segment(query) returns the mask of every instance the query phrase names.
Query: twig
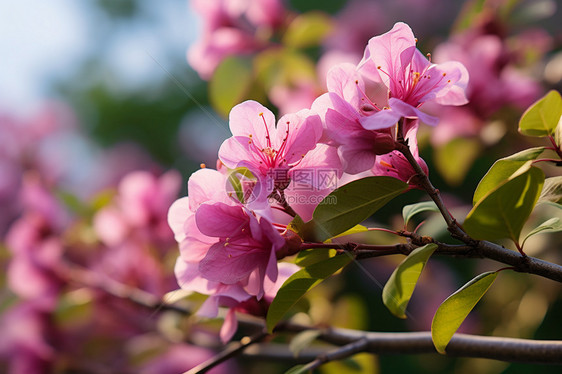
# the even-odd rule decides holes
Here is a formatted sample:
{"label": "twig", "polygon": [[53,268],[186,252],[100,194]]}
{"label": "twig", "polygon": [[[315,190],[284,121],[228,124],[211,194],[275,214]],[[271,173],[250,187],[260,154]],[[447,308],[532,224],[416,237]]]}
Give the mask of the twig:
{"label": "twig", "polygon": [[349,357],[357,353],[365,351],[367,349],[369,342],[367,338],[362,338],[352,342],[337,349],[328,352],[324,354],[319,355],[316,359],[302,367],[302,370],[313,370],[324,364],[335,360],[339,360],[344,358]]}
{"label": "twig", "polygon": [[237,355],[242,353],[247,347],[260,341],[269,335],[268,334],[264,327],[261,332],[251,337],[245,337],[239,342],[234,342],[229,344],[226,349],[225,349],[213,357],[199,365],[183,373],[184,374],[195,374],[204,373],[223,362]]}

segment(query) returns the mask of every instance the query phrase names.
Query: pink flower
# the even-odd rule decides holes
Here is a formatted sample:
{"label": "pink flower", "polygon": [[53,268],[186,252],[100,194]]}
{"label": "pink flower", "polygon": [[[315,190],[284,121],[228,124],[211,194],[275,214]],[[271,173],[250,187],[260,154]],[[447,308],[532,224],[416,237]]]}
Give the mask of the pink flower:
{"label": "pink flower", "polygon": [[102,241],[107,245],[118,245],[134,235],[147,241],[156,243],[160,247],[168,246],[173,242],[172,233],[167,223],[167,214],[169,206],[176,199],[180,188],[181,180],[179,173],[170,171],[157,178],[150,172],[138,171],[127,174],[120,182],[115,202],[111,205],[99,211],[94,218],[94,228]]}
{"label": "pink flower", "polygon": [[[230,128],[234,136],[224,141],[219,151],[219,157],[223,164],[229,168],[247,167],[257,177],[262,187],[261,198],[268,197],[274,190],[284,190],[289,184],[293,175],[301,163],[311,170],[318,167],[331,168],[339,172],[341,167],[334,150],[327,147],[318,148],[315,152],[308,153],[315,149],[322,134],[322,124],[319,116],[308,110],[302,110],[294,114],[289,114],[282,117],[276,127],[274,115],[265,107],[254,101],[246,101],[234,107],[230,114]],[[308,154],[309,159],[305,160]]]}
{"label": "pink flower", "polygon": [[269,43],[267,35],[271,35],[273,31],[281,26],[286,15],[286,13],[281,0],[234,0],[193,0],[192,7],[203,19],[203,36],[191,46],[187,54],[187,59],[192,68],[197,71],[201,78],[208,80],[222,60],[231,55],[246,54],[264,49]]}
{"label": "pink flower", "polygon": [[[466,103],[465,89],[468,82],[468,73],[462,64],[458,62],[447,62],[439,65],[433,64],[416,48],[416,40],[409,26],[400,22],[394,25],[393,29],[382,35],[374,37],[369,41],[362,60],[357,66],[357,70],[367,83],[375,84],[382,83],[388,89],[388,108],[400,117],[419,117],[423,122],[433,125],[437,124],[438,119],[421,112],[418,108],[424,103],[430,101],[445,105],[462,105]],[[364,117],[361,122],[364,127],[372,130],[385,128],[394,125],[392,118],[371,101],[365,95],[367,108],[370,103],[375,114]]]}
{"label": "pink flower", "polygon": [[[355,66],[349,63],[342,63],[334,67],[328,72],[327,81],[328,93],[321,96],[313,103],[312,109],[319,114],[325,127],[325,134],[321,140],[336,146],[343,165],[343,170],[347,173],[356,174],[369,169],[373,167],[377,155],[388,153],[394,148],[394,139],[390,129],[370,130],[363,127],[362,123],[365,117],[373,115],[377,109],[373,106],[365,103],[365,87],[362,77],[356,70]],[[396,123],[399,119],[395,112],[386,110],[380,112],[382,116],[388,116],[387,122]]]}
{"label": "pink flower", "polygon": [[[169,208],[168,221],[180,246],[180,256],[177,261],[175,272],[181,288],[211,296],[200,310],[200,314],[212,317],[216,316],[219,304],[233,307],[252,298],[261,300],[278,278],[277,255],[286,247],[286,240],[268,220],[247,209],[234,199],[228,196],[225,189],[227,177],[216,170],[202,169],[191,175],[188,184],[188,196],[178,200]],[[230,318],[225,328],[229,335],[232,329],[227,327],[232,325]]]}

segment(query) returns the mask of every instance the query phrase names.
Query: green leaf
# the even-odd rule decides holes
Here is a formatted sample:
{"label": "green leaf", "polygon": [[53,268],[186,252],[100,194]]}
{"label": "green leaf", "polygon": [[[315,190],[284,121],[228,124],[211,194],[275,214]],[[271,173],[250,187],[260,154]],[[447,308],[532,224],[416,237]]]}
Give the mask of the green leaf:
{"label": "green leaf", "polygon": [[543,232],[555,232],[562,231],[562,223],[558,217],[554,217],[544,222],[535,228],[525,236],[524,240],[523,238],[522,246],[524,246],[525,241],[530,237],[536,234]]}
{"label": "green leaf", "polygon": [[546,178],[544,184],[541,194],[539,198],[539,202],[551,202],[559,204],[562,204],[562,176],[555,176],[557,177]]}
{"label": "green leaf", "polygon": [[301,351],[309,346],[313,342],[321,335],[322,331],[317,329],[312,330],[306,330],[299,333],[293,337],[289,345],[289,350],[293,353],[294,357],[298,357]]}
{"label": "green leaf", "polygon": [[363,232],[368,232],[368,228],[362,225],[359,225],[359,224],[337,235],[330,239],[330,242],[332,238],[333,239],[350,235]]}
{"label": "green leaf", "polygon": [[296,48],[303,48],[320,45],[323,40],[332,29],[333,27],[333,21],[327,14],[320,12],[309,12],[299,15],[290,23],[283,37],[282,41],[285,45]]}
{"label": "green leaf", "polygon": [[306,55],[298,51],[287,48],[270,48],[258,54],[254,60],[254,66],[258,80],[263,86],[267,92],[271,91],[275,86],[297,87],[299,83],[306,82],[315,82],[316,78],[316,67],[314,62]]}
{"label": "green leaf", "polygon": [[266,325],[270,334],[275,326],[292,306],[307,292],[350,262],[353,258],[348,254],[342,254],[314,264],[301,269],[286,280],[280,289],[270,305],[266,319]]}
{"label": "green leaf", "polygon": [[537,137],[542,137],[552,135],[558,124],[562,115],[562,98],[559,92],[551,90],[542,98],[529,107],[524,113],[519,123],[519,132],[525,135]]}
{"label": "green leaf", "polygon": [[436,167],[440,174],[446,181],[449,185],[457,186],[461,184],[473,163],[480,153],[482,148],[481,142],[476,139],[465,138],[459,137],[436,149],[434,158]]}
{"label": "green leaf", "polygon": [[295,264],[296,264],[302,267],[310,266],[311,265],[330,258],[335,256],[337,252],[336,249],[317,248],[309,249],[308,250],[300,251],[297,255],[295,259]]}
{"label": "green leaf", "polygon": [[431,328],[432,338],[435,347],[439,353],[445,353],[445,348],[457,330],[473,308],[487,291],[494,281],[497,276],[498,272],[488,272],[479,275],[473,279],[449,297],[440,305],[435,314],[433,319]]}
{"label": "green leaf", "polygon": [[385,285],[383,289],[382,296],[384,305],[388,308],[390,312],[399,318],[406,318],[405,311],[420,275],[429,258],[437,248],[436,244],[431,243],[416,249],[409,254],[398,266],[394,271]]}
{"label": "green leaf", "polygon": [[480,182],[474,194],[473,201],[473,205],[476,205],[484,196],[504,182],[517,172],[523,172],[529,169],[533,165],[529,161],[534,160],[544,151],[544,147],[536,147],[534,148],[530,148],[499,160],[495,162]]}
{"label": "green leaf", "polygon": [[235,57],[228,57],[219,64],[212,77],[209,84],[209,89],[210,101],[216,111],[222,115],[227,117],[232,107],[244,100],[251,90],[253,82],[253,75],[251,62],[249,58]]}
{"label": "green leaf", "polygon": [[291,368],[284,373],[287,374],[304,374],[309,373],[309,371],[306,367],[305,365],[300,364]]}
{"label": "green leaf", "polygon": [[467,216],[463,224],[465,231],[471,236],[476,239],[496,240],[497,239],[508,238],[517,243],[522,228],[537,202],[544,180],[544,173],[538,167],[531,167],[523,173],[517,172],[512,177],[480,199]]}
{"label": "green leaf", "polygon": [[[245,193],[243,183],[245,181],[250,181],[256,179],[248,168],[244,167],[239,167],[229,171],[227,179],[231,186],[227,186],[227,192],[229,196],[234,197],[231,195],[235,194],[237,199],[240,203],[245,204],[248,196],[245,196]],[[232,191],[229,191],[230,187],[232,187]]]}
{"label": "green leaf", "polygon": [[408,189],[408,185],[398,179],[386,176],[375,176],[360,179],[349,183],[335,190],[323,199],[316,208],[313,214],[313,220],[308,223],[312,228],[318,241],[324,241],[346,231],[369,217],[388,202]]}
{"label": "green leaf", "polygon": [[426,201],[408,205],[404,206],[402,212],[403,217],[404,221],[404,226],[406,227],[412,217],[422,212],[427,211],[439,212],[438,208],[433,201]]}

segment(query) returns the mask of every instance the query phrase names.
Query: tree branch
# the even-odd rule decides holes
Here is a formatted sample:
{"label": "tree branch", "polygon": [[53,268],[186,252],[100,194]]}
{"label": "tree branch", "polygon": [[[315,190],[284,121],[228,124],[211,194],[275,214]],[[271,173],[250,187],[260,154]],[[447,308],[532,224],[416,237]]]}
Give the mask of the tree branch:
{"label": "tree branch", "polygon": [[[553,341],[492,337],[463,334],[455,334],[448,345],[446,351],[448,356],[488,358],[502,361],[536,363],[549,363],[562,364],[562,341]],[[431,337],[431,332],[382,333],[378,332],[368,332],[337,328],[324,329],[318,339],[340,346],[361,341],[367,342],[364,352],[379,354],[411,354],[436,353]],[[290,323],[285,323],[278,326],[275,331],[299,332],[312,329],[312,327]]]}
{"label": "tree branch", "polygon": [[238,342],[232,342],[222,351],[208,360],[183,373],[184,374],[193,374],[204,373],[223,362],[237,355],[242,353],[247,347],[260,341],[269,335],[264,327],[263,330],[257,334],[251,337],[245,337]]}

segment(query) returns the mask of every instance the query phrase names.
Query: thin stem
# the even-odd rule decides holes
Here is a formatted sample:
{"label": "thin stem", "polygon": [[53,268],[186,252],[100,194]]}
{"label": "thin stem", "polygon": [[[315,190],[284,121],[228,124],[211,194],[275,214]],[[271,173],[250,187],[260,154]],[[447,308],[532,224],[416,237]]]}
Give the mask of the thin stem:
{"label": "thin stem", "polygon": [[322,365],[331,361],[340,360],[351,356],[357,353],[365,351],[367,348],[369,343],[368,339],[363,338],[358,340],[350,342],[350,343],[339,348],[320,355],[313,361],[303,367],[302,370],[314,370]]}
{"label": "thin stem", "polygon": [[245,337],[238,342],[231,343],[222,351],[208,360],[185,372],[182,374],[195,374],[204,373],[223,362],[229,359],[242,353],[245,349],[251,345],[261,341],[268,336],[267,330],[263,329],[262,331],[251,337]]}
{"label": "thin stem", "polygon": [[473,241],[460,227],[457,223],[456,219],[453,217],[446,207],[441,197],[439,192],[432,184],[428,177],[415,159],[411,152],[406,140],[402,136],[403,119],[398,122],[398,139],[395,143],[395,149],[403,154],[413,168],[419,178],[419,184],[427,193],[435,203],[444,219],[447,225],[449,232],[455,237],[467,243]]}
{"label": "thin stem", "polygon": [[293,209],[288,203],[285,196],[284,191],[285,190],[277,190],[277,193],[274,192],[272,195],[275,200],[282,206],[283,211],[293,217],[297,217],[297,214]]}
{"label": "thin stem", "polygon": [[551,143],[553,146],[554,150],[561,159],[562,159],[562,151],[558,145],[557,146],[555,139],[551,136],[553,135],[549,135],[549,139]]}

